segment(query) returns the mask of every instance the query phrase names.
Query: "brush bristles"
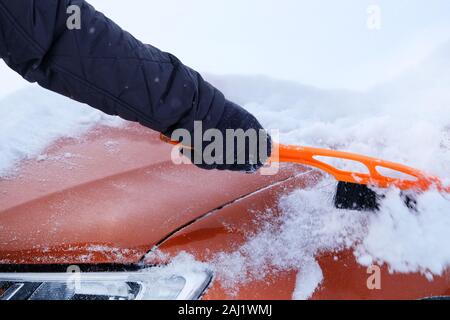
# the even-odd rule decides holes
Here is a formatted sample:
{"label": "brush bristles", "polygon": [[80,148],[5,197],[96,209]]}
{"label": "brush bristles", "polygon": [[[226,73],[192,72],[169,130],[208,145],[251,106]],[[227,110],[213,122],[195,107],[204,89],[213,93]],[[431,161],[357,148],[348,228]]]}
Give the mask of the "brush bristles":
{"label": "brush bristles", "polygon": [[337,191],[335,197],[335,205],[338,209],[342,209],[362,211],[375,211],[379,210],[379,205],[380,197],[377,193],[366,186],[357,184],[343,182],[339,182],[337,187]]}

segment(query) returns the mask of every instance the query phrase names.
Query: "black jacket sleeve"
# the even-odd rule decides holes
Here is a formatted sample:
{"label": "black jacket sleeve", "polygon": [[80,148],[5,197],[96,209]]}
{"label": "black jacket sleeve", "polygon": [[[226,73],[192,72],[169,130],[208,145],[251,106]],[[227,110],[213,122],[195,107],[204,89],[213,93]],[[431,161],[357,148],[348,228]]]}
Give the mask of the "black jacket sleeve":
{"label": "black jacket sleeve", "polygon": [[[89,105],[111,115],[117,115],[127,120],[138,122],[152,129],[168,134],[179,127],[192,130],[194,121],[202,121],[205,129],[215,127],[223,113],[225,101],[224,95],[208,83],[196,72],[182,64],[177,58],[150,45],[142,43],[83,0],[0,0],[0,56],[13,69],[30,82],[36,82],[43,87]],[[71,15],[67,10],[70,5],[78,5],[81,10],[81,29],[70,30],[67,25],[67,21]]]}

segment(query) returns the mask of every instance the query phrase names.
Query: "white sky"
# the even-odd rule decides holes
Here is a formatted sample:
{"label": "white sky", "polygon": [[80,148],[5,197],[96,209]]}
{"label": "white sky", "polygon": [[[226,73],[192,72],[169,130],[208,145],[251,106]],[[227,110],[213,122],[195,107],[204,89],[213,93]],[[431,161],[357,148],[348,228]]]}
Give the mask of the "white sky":
{"label": "white sky", "polygon": [[[263,74],[326,88],[365,89],[377,83],[382,82],[397,74],[410,65],[418,62],[450,37],[450,1],[445,0],[241,0],[92,0],[90,2],[141,40],[159,47],[176,55],[185,63],[202,72],[222,74]],[[1,64],[0,69],[0,96],[25,85],[21,79]],[[367,29],[367,7],[374,4],[379,5],[382,11],[381,30],[375,31]]]}

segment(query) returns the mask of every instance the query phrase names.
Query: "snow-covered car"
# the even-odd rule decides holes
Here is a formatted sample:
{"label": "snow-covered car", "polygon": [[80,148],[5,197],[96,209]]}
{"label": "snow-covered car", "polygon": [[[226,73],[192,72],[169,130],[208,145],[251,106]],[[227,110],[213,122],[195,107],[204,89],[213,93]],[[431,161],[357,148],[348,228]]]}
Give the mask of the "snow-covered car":
{"label": "snow-covered car", "polygon": [[[242,299],[415,299],[450,295],[450,284],[447,276],[430,278],[419,274],[394,274],[386,267],[364,266],[356,261],[353,251],[348,248],[319,250],[315,261],[302,260],[297,268],[283,266],[271,252],[273,237],[255,236],[262,229],[277,225],[281,213],[280,198],[284,195],[316,186],[321,178],[321,173],[302,166],[284,166],[278,175],[270,176],[203,171],[191,165],[174,165],[171,160],[172,147],[161,141],[158,134],[137,125],[127,125],[123,127],[98,127],[81,137],[59,139],[40,157],[23,161],[12,176],[0,179],[0,299]],[[241,264],[247,255],[255,255],[250,265]],[[262,245],[244,247],[248,241],[257,242]],[[297,261],[292,256],[286,251],[283,258]],[[282,250],[279,243],[273,243],[274,250]],[[356,216],[367,213],[352,212]]]}

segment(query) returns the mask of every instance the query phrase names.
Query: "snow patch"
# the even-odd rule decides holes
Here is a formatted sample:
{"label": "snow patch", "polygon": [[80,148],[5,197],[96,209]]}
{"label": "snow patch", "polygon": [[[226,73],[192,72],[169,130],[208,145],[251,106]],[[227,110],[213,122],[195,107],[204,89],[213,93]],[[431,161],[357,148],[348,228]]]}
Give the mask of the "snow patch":
{"label": "snow patch", "polygon": [[419,195],[417,199],[419,203],[417,212],[411,210],[406,207],[397,190],[389,190],[379,212],[365,213],[336,209],[333,204],[333,197],[335,190],[335,184],[326,178],[317,188],[296,191],[281,198],[279,205],[283,212],[281,217],[266,222],[256,234],[251,235],[239,249],[230,253],[218,253],[209,263],[218,280],[231,296],[238,294],[238,287],[280,272],[297,271],[296,289],[293,294],[293,299],[309,299],[319,288],[324,279],[316,258],[324,253],[337,253],[346,249],[353,250],[357,261],[364,266],[387,264],[391,273],[421,273],[431,281],[435,275],[441,275],[450,267],[450,250],[447,245],[450,241],[450,199],[435,191]]}
{"label": "snow patch", "polygon": [[387,264],[392,272],[399,272],[404,273],[419,272],[425,275],[431,274],[436,275],[442,275],[450,265],[450,247],[446,244],[450,243],[450,199],[435,191],[426,193],[418,197],[418,212],[411,212],[399,199],[398,192],[390,191],[382,205],[380,212],[369,217],[369,229],[362,242],[356,249],[356,254],[361,264],[366,265],[374,263]]}
{"label": "snow patch", "polygon": [[[259,77],[234,76],[213,78],[213,82],[224,90],[232,99],[246,107],[260,118],[266,128],[281,129],[280,140],[284,143],[328,148],[359,153],[413,166],[440,177],[448,185],[450,181],[450,89],[450,66],[448,62],[449,43],[423,63],[391,82],[363,93],[338,90],[325,90]],[[334,188],[323,187],[312,190],[297,191],[280,199],[280,207],[284,213],[281,218],[277,218],[279,227],[264,226],[258,234],[250,237],[245,245],[234,253],[219,255],[215,263],[229,287],[236,281],[245,281],[245,273],[254,278],[261,278],[270,270],[279,271],[295,269],[299,271],[298,281],[308,284],[319,283],[320,276],[313,259],[322,252],[352,248],[360,264],[369,265],[373,263],[386,264],[392,272],[410,273],[419,271],[430,279],[435,275],[440,275],[450,267],[450,250],[447,245],[450,241],[450,197],[433,191],[418,196],[418,212],[410,211],[404,204],[397,189],[388,191],[379,213],[359,214],[335,209],[330,199],[334,193]],[[295,298],[304,298],[310,290],[303,291],[298,283]],[[346,169],[358,170],[357,165],[346,163]]]}
{"label": "snow patch", "polygon": [[315,260],[311,260],[310,264],[305,264],[302,269],[298,273],[296,283],[296,287],[293,296],[293,300],[307,300],[311,298],[324,279],[321,267]]}
{"label": "snow patch", "polygon": [[[208,272],[211,270],[209,265],[207,263],[203,263],[196,260],[192,255],[185,252],[181,252],[166,265],[157,267],[159,275],[167,275],[169,276],[175,274],[185,274],[187,269],[191,273],[199,273]],[[149,269],[153,271],[156,268]]]}
{"label": "snow patch", "polygon": [[[366,216],[351,211],[335,209],[333,205],[333,195],[336,184],[325,181],[315,189],[298,190],[285,197],[281,198],[279,205],[283,212],[282,216],[277,219],[272,219],[263,224],[259,232],[249,237],[245,244],[233,253],[220,253],[210,261],[222,285],[233,295],[238,284],[244,284],[256,280],[262,280],[267,276],[275,272],[294,271],[298,272],[297,290],[293,297],[302,298],[310,296],[314,292],[321,281],[318,269],[319,267],[315,259],[318,254],[325,252],[337,252],[349,248],[360,239],[365,230]],[[307,278],[310,273],[311,278]]]}
{"label": "snow patch", "polygon": [[[281,130],[280,140],[284,143],[323,147],[360,153],[413,166],[440,177],[446,184],[450,182],[450,87],[448,56],[444,60],[434,57],[394,81],[364,93],[336,90],[324,90],[261,77],[231,76],[211,79],[233,100],[245,106],[260,118],[265,127]],[[321,284],[323,275],[315,258],[323,252],[336,252],[346,249],[353,249],[358,262],[366,267],[374,263],[387,264],[391,272],[410,273],[420,272],[429,279],[441,274],[450,267],[450,250],[447,245],[450,241],[450,198],[433,190],[417,197],[418,202],[417,213],[406,208],[397,190],[388,190],[379,212],[370,215],[334,209],[332,200],[336,185],[330,180],[325,180],[321,187],[309,190],[298,190],[281,198],[279,205],[284,215],[262,226],[258,233],[250,236],[244,245],[234,252],[218,254],[211,262],[222,284],[231,292],[235,291],[236,285],[264,278],[268,273],[292,270],[298,271],[297,286],[293,297],[299,299],[309,298]],[[346,169],[359,169],[348,162]],[[450,53],[450,43],[442,50]]]}
{"label": "snow patch", "polygon": [[[78,137],[97,125],[103,125],[116,127],[122,125],[123,121],[116,117],[107,116],[99,111],[36,87],[32,87],[18,92],[0,100],[0,108],[2,112],[2,124],[0,128],[0,177],[13,174],[18,163],[25,159],[35,159],[40,162],[48,159],[47,155],[41,153],[56,140],[62,137]],[[73,156],[65,153],[64,158],[68,159]]]}

